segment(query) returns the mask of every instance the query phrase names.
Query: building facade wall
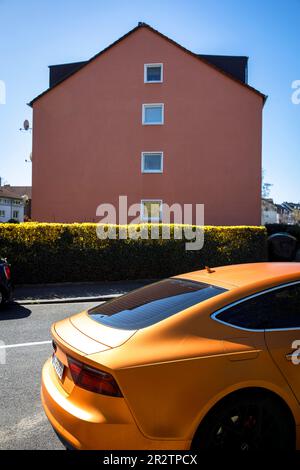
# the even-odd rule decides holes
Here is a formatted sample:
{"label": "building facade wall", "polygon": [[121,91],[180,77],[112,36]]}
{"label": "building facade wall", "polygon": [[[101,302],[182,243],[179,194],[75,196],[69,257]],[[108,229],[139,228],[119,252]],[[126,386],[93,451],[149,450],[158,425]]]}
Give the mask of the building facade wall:
{"label": "building facade wall", "polygon": [[23,222],[24,220],[24,205],[22,201],[10,199],[11,198],[0,198],[0,223],[6,222],[11,219],[18,220],[16,221]]}
{"label": "building facade wall", "polygon": [[[73,222],[96,221],[96,207],[102,203],[118,204],[118,195],[128,195],[128,204],[138,203],[143,199],[159,199],[168,204],[176,203],[205,204],[205,224],[222,225],[261,224],[261,165],[262,97],[217,71],[146,28],[141,28],[101,55],[34,103],[33,144],[33,176],[32,219],[39,221]],[[164,103],[165,113],[164,126],[142,126],[142,103]],[[141,174],[141,152],[164,151],[164,170],[162,174]],[[164,82],[159,84],[144,84],[144,63],[164,63]]]}

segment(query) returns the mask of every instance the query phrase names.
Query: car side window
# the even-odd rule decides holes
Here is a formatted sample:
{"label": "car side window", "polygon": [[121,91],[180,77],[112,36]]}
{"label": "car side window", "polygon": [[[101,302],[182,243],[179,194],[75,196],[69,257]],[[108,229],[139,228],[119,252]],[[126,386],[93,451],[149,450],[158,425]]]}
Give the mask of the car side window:
{"label": "car side window", "polygon": [[251,298],[233,306],[216,315],[216,318],[224,322],[238,327],[250,329],[271,329],[296,328],[300,328],[300,285],[298,284],[279,289]]}

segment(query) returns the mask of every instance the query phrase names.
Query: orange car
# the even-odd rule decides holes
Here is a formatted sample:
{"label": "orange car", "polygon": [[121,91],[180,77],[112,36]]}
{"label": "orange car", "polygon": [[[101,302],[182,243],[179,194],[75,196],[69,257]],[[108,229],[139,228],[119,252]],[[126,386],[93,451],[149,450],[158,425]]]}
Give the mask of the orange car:
{"label": "orange car", "polygon": [[300,448],[300,367],[298,357],[300,351],[300,263],[259,263],[222,267],[198,271],[171,278],[155,283],[57,323],[52,328],[54,352],[43,368],[42,381],[42,400],[45,411],[53,427],[67,446],[78,449],[237,449],[248,450],[264,448],[289,449]]}

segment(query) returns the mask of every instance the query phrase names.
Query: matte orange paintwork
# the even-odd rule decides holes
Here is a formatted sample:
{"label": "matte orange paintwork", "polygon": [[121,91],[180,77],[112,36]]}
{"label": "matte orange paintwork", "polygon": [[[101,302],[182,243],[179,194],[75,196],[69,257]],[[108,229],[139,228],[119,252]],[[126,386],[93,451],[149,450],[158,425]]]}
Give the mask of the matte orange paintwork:
{"label": "matte orange paintwork", "polygon": [[[220,225],[259,225],[261,221],[261,153],[263,97],[186,52],[146,27],[141,27],[33,103],[33,175],[32,218],[37,221],[60,222],[98,221],[95,210],[99,204],[110,203],[117,207],[119,195],[128,195],[128,206],[144,199],[159,199],[168,204],[205,204],[205,224]],[[165,125],[142,126],[142,103],[165,103]],[[164,151],[164,174],[141,174],[141,152]],[[157,84],[144,84],[144,66],[148,63],[164,63],[164,82]]]}
{"label": "matte orange paintwork", "polygon": [[[214,273],[199,271],[178,276],[226,287],[228,291],[149,327],[136,331],[127,332],[101,326],[87,316],[86,312],[53,325],[52,334],[58,346],[57,355],[68,369],[66,353],[90,365],[108,372],[114,376],[125,398],[106,397],[88,392],[75,386],[68,371],[62,384],[57,377],[49,360],[44,366],[42,381],[42,400],[47,416],[56,430],[77,449],[188,449],[199,425],[210,409],[221,399],[234,391],[250,387],[259,387],[273,392],[283,399],[291,410],[296,425],[297,447],[300,448],[300,381],[297,367],[286,361],[287,374],[282,374],[272,358],[267,346],[264,332],[243,331],[213,320],[210,314],[234,301],[264,289],[300,279],[300,263],[259,263],[216,268]],[[276,332],[275,336],[270,332],[267,340],[271,353],[276,355],[280,349],[291,347],[291,332],[287,339],[286,332]]]}

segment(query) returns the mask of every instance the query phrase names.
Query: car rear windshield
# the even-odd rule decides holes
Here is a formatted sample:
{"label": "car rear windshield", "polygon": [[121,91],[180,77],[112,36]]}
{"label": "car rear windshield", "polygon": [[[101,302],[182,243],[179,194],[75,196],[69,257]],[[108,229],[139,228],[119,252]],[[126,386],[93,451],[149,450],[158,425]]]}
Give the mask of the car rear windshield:
{"label": "car rear windshield", "polygon": [[89,311],[89,315],[100,324],[119,329],[136,330],[150,326],[184,310],[226,291],[227,290],[213,285],[182,279],[175,279],[171,278],[149,285],[94,308]]}

